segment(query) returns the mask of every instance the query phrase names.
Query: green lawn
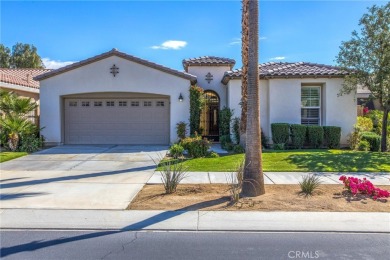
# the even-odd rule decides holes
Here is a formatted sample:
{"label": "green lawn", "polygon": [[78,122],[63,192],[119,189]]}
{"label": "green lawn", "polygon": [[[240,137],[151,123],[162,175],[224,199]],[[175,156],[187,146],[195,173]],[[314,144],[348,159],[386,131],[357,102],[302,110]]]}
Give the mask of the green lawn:
{"label": "green lawn", "polygon": [[[263,171],[268,172],[288,172],[295,171],[299,172],[310,171],[339,172],[390,172],[390,153],[368,152],[360,152],[345,150],[290,150],[288,151],[269,151],[263,152]],[[244,158],[244,154],[235,154],[222,156],[218,158],[207,158],[189,159],[182,162],[189,168],[188,171],[213,171],[217,172],[224,171],[234,171],[239,162]]]}
{"label": "green lawn", "polygon": [[14,159],[20,157],[27,155],[27,153],[25,152],[0,152],[0,163]]}

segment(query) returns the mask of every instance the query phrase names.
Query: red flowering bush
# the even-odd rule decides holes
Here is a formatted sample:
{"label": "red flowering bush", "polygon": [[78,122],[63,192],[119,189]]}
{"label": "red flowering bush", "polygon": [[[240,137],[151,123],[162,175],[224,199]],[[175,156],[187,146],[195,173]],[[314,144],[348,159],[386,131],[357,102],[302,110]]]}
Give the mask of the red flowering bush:
{"label": "red flowering bush", "polygon": [[370,112],[368,107],[364,107],[363,110],[363,115],[366,115]]}
{"label": "red flowering bush", "polygon": [[365,194],[368,196],[372,197],[373,200],[377,200],[379,198],[387,198],[390,196],[390,192],[386,190],[383,190],[374,186],[372,183],[365,178],[362,180],[358,178],[352,177],[347,177],[344,175],[339,178],[339,180],[343,182],[345,187],[351,194],[355,196],[359,193],[361,194]]}

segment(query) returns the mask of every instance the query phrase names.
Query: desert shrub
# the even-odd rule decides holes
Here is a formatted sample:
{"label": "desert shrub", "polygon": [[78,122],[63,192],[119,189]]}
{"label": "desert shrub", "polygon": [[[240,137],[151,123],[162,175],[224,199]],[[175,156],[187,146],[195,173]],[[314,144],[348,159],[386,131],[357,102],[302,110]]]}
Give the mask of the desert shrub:
{"label": "desert shrub", "polygon": [[167,194],[171,194],[175,192],[179,183],[186,177],[186,175],[188,168],[181,163],[181,161],[167,161],[159,164],[161,168],[160,172],[162,176],[162,180],[166,195]]}
{"label": "desert shrub", "polygon": [[370,149],[370,143],[368,141],[364,140],[360,140],[360,141],[357,146],[357,150],[362,151],[369,151]]}
{"label": "desert shrub", "polygon": [[237,165],[236,170],[235,172],[232,172],[230,176],[227,176],[227,182],[231,196],[231,201],[233,205],[237,203],[239,201],[243,183],[244,179],[243,178],[244,174],[245,160],[243,160]]}
{"label": "desert shrub", "polygon": [[364,132],[368,132],[373,130],[373,123],[371,119],[367,117],[359,116],[357,118],[357,122],[355,126],[360,131]]}
{"label": "desert shrub", "polygon": [[38,151],[43,145],[43,137],[39,137],[38,134],[31,134],[29,135],[22,135],[20,140],[20,144],[17,150],[22,152],[26,152],[30,153]]}
{"label": "desert shrub", "polygon": [[232,143],[226,143],[225,148],[223,148],[227,151],[233,151],[235,145]]}
{"label": "desert shrub", "polygon": [[207,152],[210,147],[210,142],[206,139],[202,139],[202,137],[197,135],[194,137],[188,137],[182,140],[180,143],[181,146],[188,151],[189,156],[196,158],[203,157],[207,156]]}
{"label": "desert shrub", "polygon": [[184,147],[182,145],[178,144],[176,144],[172,145],[169,149],[169,154],[176,159],[177,159],[177,158],[182,156],[184,151]]}
{"label": "desert shrub", "polygon": [[273,144],[273,149],[276,150],[285,150],[285,144],[284,143],[280,143],[278,144]]}
{"label": "desert shrub", "polygon": [[348,135],[348,143],[351,150],[357,150],[358,148],[359,143],[361,140],[361,133],[355,129],[355,130]]}
{"label": "desert shrub", "polygon": [[213,151],[212,151],[207,154],[207,158],[218,158],[219,156],[219,154]]}
{"label": "desert shrub", "polygon": [[235,140],[234,140],[236,144],[239,144],[240,142],[240,119],[239,117],[235,117],[233,120],[233,136]]}
{"label": "desert shrub", "polygon": [[230,135],[223,135],[221,136],[220,137],[220,141],[222,149],[223,149],[227,150],[227,146],[228,144],[232,144],[232,141]]}
{"label": "desert shrub", "polygon": [[324,131],[322,127],[320,126],[307,126],[307,134],[308,142],[310,146],[315,148],[319,148],[322,146],[324,137]]}
{"label": "desert shrub", "polygon": [[332,149],[337,148],[340,146],[341,131],[341,127],[333,126],[323,126],[324,134],[324,142],[325,146]]}
{"label": "desert shrub", "polygon": [[176,124],[176,129],[177,135],[179,138],[181,140],[185,138],[187,133],[187,123],[186,123],[182,121]]}
{"label": "desert shrub", "polygon": [[302,182],[299,182],[299,184],[301,189],[301,193],[305,194],[306,196],[313,195],[313,192],[318,188],[321,183],[320,177],[312,174],[307,175],[301,177],[303,178]]}
{"label": "desert shrub", "polygon": [[272,125],[271,123],[272,140],[274,144],[287,144],[289,140],[289,124],[285,123],[273,123]]}
{"label": "desert shrub", "polygon": [[263,148],[268,148],[269,146],[269,139],[264,133],[262,129],[261,130],[261,143]]}
{"label": "desert shrub", "polygon": [[300,149],[302,148],[305,142],[306,138],[307,126],[305,125],[296,124],[292,124],[291,126],[290,124],[291,136],[292,146],[295,148]]}
{"label": "desert shrub", "polygon": [[229,135],[230,135],[230,127],[233,114],[233,110],[230,109],[226,107],[224,107],[219,113],[219,124],[220,136]]}
{"label": "desert shrub", "polygon": [[233,150],[234,153],[245,153],[245,150],[241,145],[237,144],[239,145],[234,145]]}
{"label": "desert shrub", "polygon": [[375,133],[371,132],[362,132],[361,135],[361,141],[367,141],[370,145],[370,150],[376,152],[380,150],[381,142],[381,137]]}

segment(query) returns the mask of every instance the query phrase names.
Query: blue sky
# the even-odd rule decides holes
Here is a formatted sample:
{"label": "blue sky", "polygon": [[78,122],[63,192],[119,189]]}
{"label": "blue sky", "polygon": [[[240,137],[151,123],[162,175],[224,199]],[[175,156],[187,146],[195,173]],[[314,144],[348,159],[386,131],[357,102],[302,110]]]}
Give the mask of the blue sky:
{"label": "blue sky", "polygon": [[[7,1],[1,0],[1,7],[1,43],[9,47],[18,42],[34,44],[38,49],[40,55],[50,67],[57,67],[71,61],[79,61],[110,50],[115,47],[124,52],[142,58],[182,71],[181,59],[209,55],[233,58],[237,61],[235,68],[241,67],[240,46],[241,18],[241,2],[236,0],[226,1]],[[358,21],[371,5],[376,4],[383,5],[387,1],[260,1],[260,62],[279,61],[306,61],[333,65],[341,42],[349,39],[352,31],[358,28]]]}

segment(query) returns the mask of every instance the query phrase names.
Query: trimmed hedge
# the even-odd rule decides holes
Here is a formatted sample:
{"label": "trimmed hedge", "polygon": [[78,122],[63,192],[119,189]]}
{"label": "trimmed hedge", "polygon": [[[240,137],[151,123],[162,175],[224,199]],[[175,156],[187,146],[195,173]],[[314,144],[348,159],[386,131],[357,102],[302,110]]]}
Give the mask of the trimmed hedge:
{"label": "trimmed hedge", "polygon": [[227,150],[229,144],[232,144],[232,141],[230,135],[224,135],[220,136],[220,141],[222,149],[226,149]]}
{"label": "trimmed hedge", "polygon": [[324,134],[324,145],[330,149],[339,148],[340,144],[341,132],[341,127],[333,126],[323,126]]}
{"label": "trimmed hedge", "polygon": [[380,150],[381,142],[381,136],[378,135],[378,134],[371,132],[362,132],[361,135],[361,140],[363,141],[367,141],[370,145],[370,151],[378,152]]}
{"label": "trimmed hedge", "polygon": [[307,126],[307,132],[308,142],[310,146],[315,148],[319,148],[322,146],[324,137],[324,130],[322,126]]}
{"label": "trimmed hedge", "polygon": [[233,114],[233,110],[226,107],[224,107],[219,113],[219,126],[220,136],[229,135],[230,135],[230,127],[232,119]]}
{"label": "trimmed hedge", "polygon": [[272,125],[271,123],[272,139],[273,143],[276,144],[287,144],[289,140],[289,124],[287,123],[273,123]]}
{"label": "trimmed hedge", "polygon": [[206,139],[202,139],[202,137],[197,135],[194,137],[187,137],[184,139],[179,143],[183,148],[187,150],[190,157],[196,158],[203,157],[207,156],[208,152],[208,150],[210,147],[210,142]]}
{"label": "trimmed hedge", "polygon": [[300,149],[302,148],[305,142],[306,138],[307,126],[305,125],[296,124],[292,124],[291,126],[290,124],[291,135],[291,139],[293,148]]}

